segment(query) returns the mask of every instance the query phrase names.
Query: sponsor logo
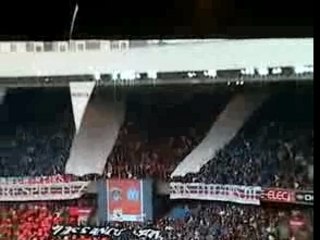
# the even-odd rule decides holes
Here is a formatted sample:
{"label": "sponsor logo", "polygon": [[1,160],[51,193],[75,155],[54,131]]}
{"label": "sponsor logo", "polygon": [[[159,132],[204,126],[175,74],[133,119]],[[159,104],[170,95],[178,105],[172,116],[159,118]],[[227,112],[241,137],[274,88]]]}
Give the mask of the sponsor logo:
{"label": "sponsor logo", "polygon": [[139,192],[135,189],[131,189],[133,188],[129,189],[127,193],[127,197],[129,201],[139,201]]}
{"label": "sponsor logo", "polygon": [[115,188],[111,190],[111,199],[114,201],[120,201],[121,199],[121,189]]}
{"label": "sponsor logo", "polygon": [[264,190],[261,196],[261,199],[265,201],[279,202],[290,203],[294,203],[295,201],[293,192],[289,190],[283,189],[264,189]]}
{"label": "sponsor logo", "polygon": [[314,199],[314,193],[312,192],[298,192],[300,191],[296,192],[295,196],[297,203],[306,204],[308,204],[313,205]]}

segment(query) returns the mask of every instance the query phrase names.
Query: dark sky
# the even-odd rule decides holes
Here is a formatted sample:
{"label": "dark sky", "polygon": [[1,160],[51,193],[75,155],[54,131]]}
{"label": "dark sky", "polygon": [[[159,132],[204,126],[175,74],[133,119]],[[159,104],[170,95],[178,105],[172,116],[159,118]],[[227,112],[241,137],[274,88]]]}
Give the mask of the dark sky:
{"label": "dark sky", "polygon": [[[313,35],[313,2],[309,0],[296,2],[287,0],[173,0],[152,1],[140,0],[131,1],[108,0],[79,0],[79,10],[74,33],[74,38],[154,38],[191,37],[280,37],[307,37]],[[2,0],[0,7],[0,39],[50,40],[67,38],[75,0]]]}

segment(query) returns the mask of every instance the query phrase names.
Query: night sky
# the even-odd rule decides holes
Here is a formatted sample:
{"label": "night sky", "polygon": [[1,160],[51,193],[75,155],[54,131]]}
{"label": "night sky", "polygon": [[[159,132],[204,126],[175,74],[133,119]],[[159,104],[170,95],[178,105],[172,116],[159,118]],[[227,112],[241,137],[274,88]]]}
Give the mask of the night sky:
{"label": "night sky", "polygon": [[[309,0],[296,2],[287,0],[175,0],[150,1],[142,0],[128,1],[110,0],[78,0],[79,10],[73,38],[109,38],[119,39],[128,38],[132,39],[141,38],[168,38],[181,37],[185,38],[198,37],[281,37],[308,37],[313,36],[313,2]],[[0,4],[0,40],[48,40],[67,39],[72,15],[76,0],[45,0],[41,1],[31,0],[3,0]]]}

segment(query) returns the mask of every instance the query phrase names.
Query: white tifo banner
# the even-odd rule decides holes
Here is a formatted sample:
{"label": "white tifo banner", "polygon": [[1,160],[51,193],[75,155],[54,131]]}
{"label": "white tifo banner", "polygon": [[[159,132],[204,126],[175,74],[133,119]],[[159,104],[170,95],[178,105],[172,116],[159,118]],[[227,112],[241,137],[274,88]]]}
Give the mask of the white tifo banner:
{"label": "white tifo banner", "polygon": [[77,134],[79,130],[81,125],[82,119],[91,96],[95,86],[96,82],[90,81],[92,82],[70,82],[70,88],[71,98],[75,123],[76,129]]}
{"label": "white tifo banner", "polygon": [[70,153],[69,158],[66,164],[65,171],[67,174],[71,174],[77,176],[83,176],[89,174],[103,174],[108,157],[112,151],[125,117],[125,99],[123,98],[119,100],[115,98],[114,94],[112,89],[95,89],[95,96],[91,98],[86,108],[82,121],[81,126],[77,134],[74,136]]}
{"label": "white tifo banner", "polygon": [[170,199],[191,199],[202,200],[221,201],[238,203],[243,204],[247,204],[260,205],[260,201],[261,193],[262,192],[261,187],[255,186],[250,186],[228,185],[213,184],[195,183],[176,183],[172,182],[174,183],[170,183]]}
{"label": "white tifo banner", "polygon": [[41,201],[64,200],[79,199],[87,190],[89,183],[90,182],[76,181],[73,182],[47,183],[38,183],[34,184],[30,183],[20,183],[16,184],[12,183],[0,183],[0,202],[3,201]]}

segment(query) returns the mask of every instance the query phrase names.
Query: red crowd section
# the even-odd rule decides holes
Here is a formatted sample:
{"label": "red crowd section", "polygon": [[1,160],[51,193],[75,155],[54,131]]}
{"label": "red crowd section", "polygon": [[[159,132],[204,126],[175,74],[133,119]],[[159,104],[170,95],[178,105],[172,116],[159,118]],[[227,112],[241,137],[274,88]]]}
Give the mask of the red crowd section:
{"label": "red crowd section", "polygon": [[[220,203],[203,203],[199,202],[185,205],[186,215],[182,218],[178,219],[174,219],[168,216],[163,216],[152,223],[148,223],[148,228],[159,229],[162,233],[163,239],[170,240],[188,240],[192,239],[203,240],[211,240],[215,239],[220,240],[244,240],[248,239],[255,240],[274,239],[289,240],[294,236],[296,240],[308,240],[312,239],[312,228],[309,215],[307,211],[295,209],[291,207],[283,208],[276,208],[268,206],[249,206]],[[109,236],[98,237],[80,236],[73,235],[56,237],[51,236],[53,225],[67,225],[75,226],[79,225],[78,218],[70,215],[67,204],[58,203],[54,204],[50,203],[39,203],[29,204],[11,204],[7,206],[2,206],[0,210],[0,239],[7,240],[109,240]],[[133,223],[115,223],[115,227],[123,229],[140,228],[147,225]],[[82,223],[85,227],[87,223]]]}

